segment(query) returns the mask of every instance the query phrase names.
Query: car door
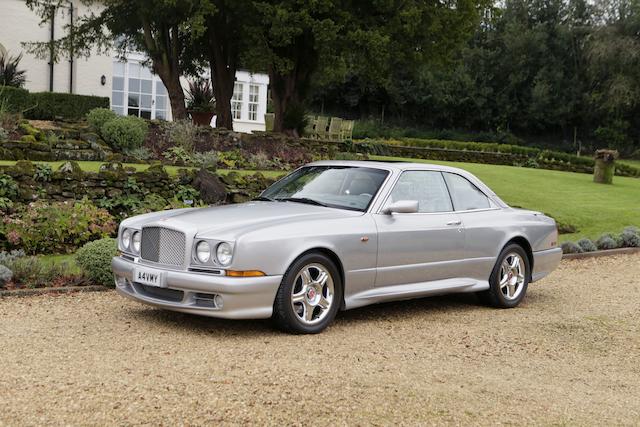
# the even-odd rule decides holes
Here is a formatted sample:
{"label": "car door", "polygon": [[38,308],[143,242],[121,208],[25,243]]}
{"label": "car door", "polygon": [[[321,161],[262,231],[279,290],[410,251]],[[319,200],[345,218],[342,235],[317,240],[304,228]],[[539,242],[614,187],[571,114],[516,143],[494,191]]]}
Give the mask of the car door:
{"label": "car door", "polygon": [[383,208],[395,202],[409,200],[418,201],[418,212],[412,213],[375,214],[374,218],[378,231],[378,255],[376,281],[376,287],[424,282],[456,277],[456,261],[464,256],[465,237],[464,227],[459,216],[454,211],[452,202],[442,173],[438,171],[420,170],[409,170],[402,172],[389,196],[383,205]]}
{"label": "car door", "polygon": [[455,210],[462,220],[465,226],[465,253],[463,262],[461,262],[460,267],[466,277],[474,278],[480,280],[487,280],[495,264],[497,255],[501,249],[500,243],[504,241],[506,236],[503,217],[501,209],[493,204],[487,195],[485,194],[466,178],[458,174],[447,172],[443,172]]}

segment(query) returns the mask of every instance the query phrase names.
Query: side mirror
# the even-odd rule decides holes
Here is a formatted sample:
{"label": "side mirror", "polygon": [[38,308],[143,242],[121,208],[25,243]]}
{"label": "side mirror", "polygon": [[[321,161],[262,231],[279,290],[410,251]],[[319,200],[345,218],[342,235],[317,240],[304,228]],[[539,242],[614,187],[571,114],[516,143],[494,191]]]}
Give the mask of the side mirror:
{"label": "side mirror", "polygon": [[382,210],[382,213],[386,214],[401,213],[417,213],[419,205],[418,201],[414,200],[401,200],[392,203]]}

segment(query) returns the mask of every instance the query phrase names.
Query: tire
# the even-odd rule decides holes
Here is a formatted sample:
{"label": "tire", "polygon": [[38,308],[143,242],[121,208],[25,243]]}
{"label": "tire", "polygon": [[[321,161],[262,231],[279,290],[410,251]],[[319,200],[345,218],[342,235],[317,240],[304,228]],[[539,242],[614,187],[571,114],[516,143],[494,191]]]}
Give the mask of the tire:
{"label": "tire", "polygon": [[[498,308],[513,308],[519,305],[524,298],[527,290],[530,276],[530,262],[527,254],[523,248],[517,244],[510,244],[503,249],[498,257],[498,260],[492,271],[489,281],[490,289],[478,293],[478,295],[483,302],[491,306]],[[517,257],[520,268],[513,268],[515,257]],[[510,264],[511,269],[507,269],[507,264]]]}
{"label": "tire", "polygon": [[334,319],[342,302],[343,294],[343,287],[339,271],[333,262],[326,256],[320,253],[312,252],[299,257],[288,269],[283,278],[275,298],[272,319],[277,327],[289,333],[304,334],[313,334],[322,332]]}

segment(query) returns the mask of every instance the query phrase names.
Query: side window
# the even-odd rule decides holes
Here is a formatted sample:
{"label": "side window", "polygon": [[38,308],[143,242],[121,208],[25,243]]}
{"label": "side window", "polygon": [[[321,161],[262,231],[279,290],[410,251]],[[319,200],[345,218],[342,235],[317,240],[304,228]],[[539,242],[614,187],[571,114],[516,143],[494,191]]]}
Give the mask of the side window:
{"label": "side window", "polygon": [[450,173],[444,173],[444,174],[453,202],[456,211],[460,211],[469,210],[489,208],[491,206],[489,200],[477,187],[462,176]]}
{"label": "side window", "polygon": [[390,196],[391,203],[403,200],[417,200],[419,204],[418,211],[422,213],[449,212],[453,210],[450,198],[442,174],[434,171],[403,171]]}

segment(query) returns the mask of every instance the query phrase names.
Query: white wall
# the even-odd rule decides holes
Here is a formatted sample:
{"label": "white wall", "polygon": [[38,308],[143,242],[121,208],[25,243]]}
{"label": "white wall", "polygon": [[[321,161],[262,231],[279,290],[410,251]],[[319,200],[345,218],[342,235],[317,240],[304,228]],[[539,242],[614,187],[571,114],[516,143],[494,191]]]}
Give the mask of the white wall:
{"label": "white wall", "polygon": [[[0,0],[0,44],[12,55],[23,53],[23,58],[19,66],[26,71],[26,89],[37,92],[50,90],[50,71],[48,59],[38,59],[25,51],[20,43],[33,41],[44,42],[50,41],[50,22],[41,25],[39,16],[27,7],[24,0]],[[60,59],[54,66],[54,78],[53,91],[78,94],[112,97],[113,55],[101,55],[95,54],[87,58],[74,58],[73,67],[73,85],[70,89],[70,63],[68,57]],[[244,84],[244,92],[241,119],[234,119],[234,130],[241,132],[265,131],[264,115],[266,111],[269,77],[264,74],[254,74],[241,70],[236,73],[236,82]],[[64,27],[70,23],[70,9],[66,8],[58,10],[55,20],[54,38],[64,37]],[[259,101],[256,121],[249,120],[248,98],[249,94],[249,84],[259,85]],[[76,22],[78,17],[86,15],[90,12],[89,8],[78,0],[73,2]],[[133,59],[143,60],[142,55],[133,53],[127,56]],[[183,88],[188,89],[187,79],[182,78]],[[91,7],[94,13],[98,13],[99,9],[95,5]],[[103,75],[105,79],[105,84],[100,83]],[[76,37],[82,37],[81,33]]]}
{"label": "white wall", "polygon": [[[40,25],[40,17],[27,7],[24,0],[0,0],[0,42],[12,56],[23,53],[23,58],[19,66],[25,70],[27,80],[25,88],[33,92],[50,91],[50,71],[48,59],[39,59],[27,53],[20,43],[33,41],[44,42],[49,41],[51,28],[49,22]],[[102,96],[111,96],[111,57],[105,56],[93,55],[89,58],[74,58],[74,76],[73,93]],[[70,67],[69,58],[60,58],[58,63],[54,64],[54,78],[53,91],[58,92],[70,92]],[[70,10],[66,8],[58,10],[55,20],[54,37],[58,38],[64,35],[64,28],[70,21]],[[88,10],[79,0],[74,2],[76,17],[86,14]],[[103,74],[106,78],[106,85],[102,86],[99,80]]]}

